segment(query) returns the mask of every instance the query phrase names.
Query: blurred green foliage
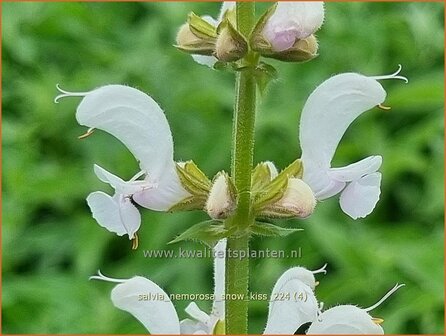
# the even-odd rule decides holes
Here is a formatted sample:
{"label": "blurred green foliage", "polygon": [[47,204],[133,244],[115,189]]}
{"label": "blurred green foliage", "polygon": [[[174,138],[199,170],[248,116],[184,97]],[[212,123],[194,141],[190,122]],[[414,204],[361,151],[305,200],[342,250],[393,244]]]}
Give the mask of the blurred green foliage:
{"label": "blurred green foliage", "polygon": [[[2,215],[3,277],[2,318],[3,333],[146,333],[145,329],[130,315],[114,308],[108,297],[113,284],[87,281],[99,268],[109,276],[124,278],[137,274],[146,276],[158,283],[169,293],[210,293],[212,289],[211,259],[145,259],[142,249],[203,248],[195,242],[166,247],[167,242],[193,224],[207,218],[204,213],[167,214],[144,211],[139,250],[132,251],[128,240],[111,234],[98,226],[90,216],[85,200],[87,193],[96,190],[110,190],[93,175],[92,167],[95,162],[127,179],[138,169],[135,160],[117,140],[99,131],[82,142],[76,138],[86,130],[75,123],[74,112],[79,99],[72,98],[53,104],[56,83],[69,90],[85,91],[109,83],[128,84],[149,93],[165,110],[174,135],[176,160],[192,159],[210,176],[223,169],[229,171],[234,75],[196,65],[190,57],[172,48],[177,28],[185,21],[187,12],[218,15],[218,3],[2,3],[3,210]],[[312,62],[296,65],[271,61],[281,75],[263,98],[258,110],[255,161],[270,160],[282,168],[300,155],[297,134],[299,115],[306,98],[316,86],[333,74],[354,71],[370,75],[390,74],[401,64],[410,82],[383,81],[392,111],[374,110],[363,115],[346,134],[335,158],[335,165],[345,164],[372,154],[382,154],[384,158],[382,196],[374,213],[364,220],[353,221],[342,213],[335,198],[320,203],[314,215],[307,220],[284,222],[280,224],[306,230],[285,238],[266,238],[253,241],[252,248],[303,250],[301,259],[251,260],[251,291],[268,294],[276,280],[287,268],[298,264],[313,269],[328,261],[328,275],[319,277],[317,294],[326,307],[341,303],[353,303],[365,307],[375,302],[398,281],[407,285],[373,313],[385,319],[384,326],[387,333],[444,333],[443,224],[443,103],[443,3],[326,3],[326,23],[318,34],[321,55]],[[266,321],[267,301],[253,301],[250,305],[250,332],[260,333]],[[175,302],[180,318],[184,318],[186,302]],[[209,309],[211,302],[198,302],[203,309]],[[258,4],[260,14],[267,4]]]}

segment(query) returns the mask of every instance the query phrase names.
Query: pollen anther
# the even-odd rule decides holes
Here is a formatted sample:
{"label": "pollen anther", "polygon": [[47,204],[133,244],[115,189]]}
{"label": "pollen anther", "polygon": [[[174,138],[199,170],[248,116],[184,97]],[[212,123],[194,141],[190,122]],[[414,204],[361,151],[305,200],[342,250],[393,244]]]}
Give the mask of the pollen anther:
{"label": "pollen anther", "polygon": [[387,106],[380,104],[379,103],[378,108],[379,108],[383,110],[391,110],[391,107],[389,106]]}
{"label": "pollen anther", "polygon": [[83,135],[78,136],[78,139],[82,139],[81,140],[86,138],[91,135],[94,131],[96,129],[92,128],[89,128],[86,133],[82,134]]}

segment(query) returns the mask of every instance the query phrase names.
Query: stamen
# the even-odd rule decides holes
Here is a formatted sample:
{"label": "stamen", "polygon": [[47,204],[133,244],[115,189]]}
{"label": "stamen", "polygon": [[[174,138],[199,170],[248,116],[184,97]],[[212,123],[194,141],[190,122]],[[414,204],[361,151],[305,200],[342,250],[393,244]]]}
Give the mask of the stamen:
{"label": "stamen", "polygon": [[364,309],[367,313],[368,312],[374,309],[384,302],[384,301],[400,288],[406,285],[404,284],[396,284],[393,288],[386,293],[378,302],[373,305],[369,307]]}
{"label": "stamen", "polygon": [[401,72],[402,68],[401,64],[399,64],[398,67],[399,67],[397,71],[392,74],[388,75],[378,76],[371,76],[370,78],[377,80],[394,79],[399,79],[404,81],[407,83],[408,83],[408,79],[406,77],[398,75]]}
{"label": "stamen", "polygon": [[62,94],[57,95],[54,100],[54,103],[59,103],[59,99],[67,97],[83,97],[90,93],[92,91],[88,92],[70,92],[62,89],[59,84],[56,84],[56,86],[57,90]]}
{"label": "stamen", "polygon": [[380,103],[377,107],[383,110],[391,110],[391,107],[390,106],[386,106],[381,104]]}
{"label": "stamen", "polygon": [[315,282],[315,287],[319,285],[321,283],[318,281]]}
{"label": "stamen", "polygon": [[379,318],[372,318],[372,322],[378,325],[382,324],[384,321],[383,319]]}
{"label": "stamen", "polygon": [[118,283],[122,283],[127,281],[130,279],[118,279],[107,277],[102,274],[100,270],[98,270],[98,275],[92,276],[89,277],[89,280],[100,280],[110,282]]}
{"label": "stamen", "polygon": [[134,237],[134,239],[132,239],[132,250],[136,250],[138,248],[139,244],[139,239],[137,234],[135,232]]}
{"label": "stamen", "polygon": [[92,134],[94,132],[95,128],[89,128],[86,133],[82,134],[83,135],[78,136],[78,139],[82,139],[81,140],[86,138]]}
{"label": "stamen", "polygon": [[326,273],[328,272],[324,269],[326,268],[328,264],[326,264],[328,263],[324,264],[321,268],[311,272],[314,274],[321,273],[327,274]]}

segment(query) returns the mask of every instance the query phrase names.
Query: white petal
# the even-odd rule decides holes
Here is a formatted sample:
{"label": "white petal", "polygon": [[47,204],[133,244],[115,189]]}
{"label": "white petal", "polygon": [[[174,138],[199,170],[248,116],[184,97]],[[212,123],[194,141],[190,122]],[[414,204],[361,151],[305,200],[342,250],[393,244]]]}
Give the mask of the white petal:
{"label": "white petal", "polygon": [[138,210],[129,199],[118,194],[113,197],[113,198],[102,192],[98,191],[90,194],[87,198],[87,202],[91,210],[93,217],[98,223],[101,226],[112,232],[113,232],[120,236],[128,233],[129,239],[133,239],[135,232],[139,229],[141,222],[140,214]]}
{"label": "white petal", "polygon": [[117,193],[125,195],[131,195],[137,192],[142,191],[146,189],[150,189],[154,187],[152,184],[145,181],[135,181],[127,182],[123,180],[117,176],[109,172],[95,163],[94,167],[94,171],[96,175],[101,181],[109,184],[115,189]]}
{"label": "white petal", "polygon": [[307,334],[380,334],[384,334],[383,329],[372,321],[372,317],[363,309],[350,305],[343,305],[331,308],[324,312],[311,324]]}
{"label": "white petal", "polygon": [[201,16],[201,18],[212,25],[216,27],[217,26],[219,22],[212,17],[208,15],[203,15],[205,16]]}
{"label": "white petal", "polygon": [[288,49],[292,47],[296,40],[305,39],[319,29],[323,22],[324,18],[324,11],[323,2],[291,2],[278,2],[275,12],[266,23],[262,33],[272,46],[273,50],[280,52]]}
{"label": "white petal", "polygon": [[[302,324],[313,321],[317,317],[318,307],[317,301],[311,288],[301,280],[301,268],[297,267],[287,271],[279,278],[272,291],[267,323],[264,334],[293,334]],[[290,293],[290,297],[286,298],[282,295]]]}
{"label": "white petal", "polygon": [[340,199],[340,206],[344,212],[354,219],[365,217],[372,212],[379,199],[380,195],[381,174],[378,172],[365,176],[355,181],[349,183],[342,193]]}
{"label": "white petal", "polygon": [[195,320],[200,322],[206,325],[207,324],[209,323],[209,315],[204,312],[199,308],[195,302],[191,302],[185,309],[185,311],[189,316]]}
{"label": "white petal", "polygon": [[149,209],[157,211],[166,211],[190,195],[182,186],[173,163],[168,165],[157,183],[157,186],[152,189],[147,189],[141,192],[135,193],[133,196],[133,200],[140,205]]}
{"label": "white petal", "polygon": [[216,57],[212,56],[198,55],[191,55],[194,61],[199,64],[202,65],[209,66],[207,67],[213,68],[216,62],[218,61]]}
{"label": "white petal", "polygon": [[[155,283],[143,277],[137,276],[125,282],[116,286],[112,291],[111,296],[112,301],[115,306],[120,309],[128,312],[141,322],[151,334],[180,334],[180,326],[178,317],[174,307],[167,294]],[[144,295],[150,295],[150,299],[144,300]]]}
{"label": "white petal", "polygon": [[332,77],[315,89],[308,99],[303,109],[300,126],[300,142],[302,150],[302,158],[304,169],[303,178],[311,187],[316,194],[327,187],[331,180],[327,175],[333,156],[340,141],[348,127],[359,115],[384,101],[386,94],[381,85],[375,79],[353,73],[347,73]]}
{"label": "white petal", "polygon": [[232,10],[236,5],[236,1],[227,1],[223,2],[221,7],[219,16],[217,22],[218,23],[219,23],[223,20],[224,14],[225,14],[227,10]]}
{"label": "white petal", "polygon": [[180,322],[180,328],[181,334],[190,334],[188,335],[195,334],[209,334],[207,331],[208,327],[203,324],[203,323],[189,319],[185,319]]}
{"label": "white petal", "polygon": [[227,239],[222,239],[215,245],[214,250],[214,300],[212,310],[212,315],[221,320],[225,320],[225,301],[223,300],[225,292],[225,258]]}
{"label": "white petal", "polygon": [[329,176],[334,179],[338,181],[348,182],[356,180],[366,175],[371,174],[377,171],[381,167],[382,161],[382,156],[371,156],[357,162],[341,168],[331,168],[329,172]]}
{"label": "white petal", "polygon": [[103,130],[111,134],[123,142],[132,153],[140,162],[141,169],[147,172],[154,183],[163,173],[167,164],[173,161],[173,142],[170,129],[164,113],[155,101],[143,92],[133,88],[121,85],[107,85],[94,90],[87,94],[78,106],[76,117],[79,124]]}
{"label": "white petal", "polygon": [[341,182],[336,180],[329,180],[328,185],[327,185],[321,190],[315,194],[316,199],[321,200],[323,200],[331,197],[337,194],[345,188],[346,184],[345,182]]}

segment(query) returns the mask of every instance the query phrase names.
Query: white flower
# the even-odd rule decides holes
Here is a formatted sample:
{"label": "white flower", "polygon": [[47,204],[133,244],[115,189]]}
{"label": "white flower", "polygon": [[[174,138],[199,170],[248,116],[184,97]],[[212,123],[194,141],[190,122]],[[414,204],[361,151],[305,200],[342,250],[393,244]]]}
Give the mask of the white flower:
{"label": "white flower", "polygon": [[[111,300],[116,307],[133,315],[152,334],[212,334],[218,322],[225,320],[225,303],[223,299],[225,291],[225,263],[224,252],[226,248],[226,238],[218,242],[214,248],[214,275],[215,279],[214,296],[214,300],[211,314],[207,314],[200,309],[195,302],[191,302],[185,309],[190,318],[185,319],[180,322],[176,310],[167,293],[156,284],[150,280],[140,276],[136,276],[130,279],[115,279],[106,277],[99,272],[99,275],[90,277],[90,279],[94,279],[120,283],[111,291]],[[150,299],[144,299],[144,295],[150,295]]]}
{"label": "white flower", "polygon": [[294,45],[296,41],[304,39],[310,36],[320,28],[324,19],[324,9],[323,2],[312,1],[310,2],[291,2],[285,1],[283,2],[278,2],[275,11],[267,21],[263,29],[262,34],[271,45],[274,51],[279,52],[289,49]]}
{"label": "white flower", "polygon": [[378,171],[382,162],[382,157],[378,155],[369,157],[341,168],[331,168],[331,162],[341,138],[351,123],[364,112],[384,102],[386,93],[377,80],[395,78],[407,81],[406,77],[398,76],[402,66],[393,75],[373,77],[368,77],[354,73],[347,73],[334,76],[317,87],[309,97],[303,109],[300,125],[300,142],[302,150],[302,160],[304,169],[303,180],[310,185],[318,200],[326,199],[341,192],[340,203],[342,210],[354,219],[366,216],[372,212],[380,196],[381,175]]}
{"label": "white flower", "polygon": [[287,334],[292,335],[301,325],[315,320],[319,311],[318,303],[314,293],[314,289],[317,284],[313,274],[324,272],[326,265],[320,269],[312,272],[302,267],[295,267],[290,269],[283,273],[276,283],[271,293],[267,323],[263,334]]}
{"label": "white flower", "polygon": [[371,307],[363,309],[352,305],[343,305],[334,307],[322,312],[320,307],[314,294],[314,289],[317,283],[314,277],[315,273],[325,272],[325,264],[324,267],[316,271],[311,272],[302,267],[295,267],[285,272],[279,279],[274,287],[272,292],[267,323],[264,334],[284,334],[293,335],[300,327],[302,332],[306,331],[301,329],[308,329],[307,334],[383,334],[383,330],[379,324],[384,320],[374,318],[368,313],[377,307],[382,303],[397,290],[404,285],[397,285],[390,290],[384,297]]}
{"label": "white flower", "polygon": [[[55,102],[64,97],[79,96],[84,97],[76,110],[76,118],[79,124],[89,127],[87,134],[91,134],[92,130],[99,129],[109,133],[117,138],[126,146],[139,162],[141,171],[127,182],[98,166],[94,166],[95,173],[100,180],[111,185],[116,190],[113,197],[99,191],[91,193],[87,198],[87,202],[95,219],[106,229],[119,235],[128,234],[129,239],[134,239],[141,222],[140,214],[131,201],[149,209],[159,211],[165,211],[188,196],[188,192],[184,190],[177,175],[173,155],[173,141],[169,125],[163,111],[151,97],[136,89],[120,85],[107,85],[89,92],[75,93],[68,92],[58,88],[63,93],[55,98]],[[144,175],[144,180],[138,179]]]}
{"label": "white flower", "polygon": [[[223,2],[220,11],[218,19],[215,19],[210,16],[202,16],[202,20],[203,19],[215,27],[217,27],[222,21],[226,12],[235,8],[236,2],[234,1],[225,1],[227,2]],[[218,60],[217,58],[213,56],[197,55],[191,55],[195,62],[199,64],[209,66],[207,67],[213,68],[213,67]]]}
{"label": "white flower", "polygon": [[318,318],[311,324],[306,334],[384,334],[384,331],[380,325],[383,321],[382,319],[374,318],[368,313],[378,306],[397,290],[405,285],[403,284],[399,285],[397,284],[381,299],[371,307],[363,309],[352,305],[342,305],[331,308],[320,314]]}

